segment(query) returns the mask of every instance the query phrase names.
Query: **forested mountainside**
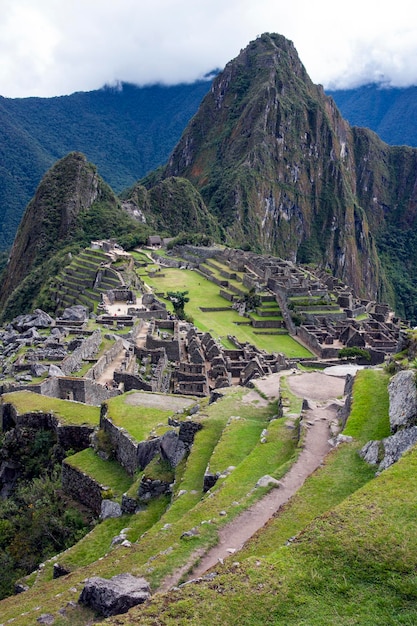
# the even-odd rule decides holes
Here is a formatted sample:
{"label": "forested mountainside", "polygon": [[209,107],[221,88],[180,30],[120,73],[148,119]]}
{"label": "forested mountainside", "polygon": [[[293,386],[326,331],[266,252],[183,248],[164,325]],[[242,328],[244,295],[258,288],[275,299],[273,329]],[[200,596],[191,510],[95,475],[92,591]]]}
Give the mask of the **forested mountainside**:
{"label": "forested mountainside", "polygon": [[415,319],[416,288],[412,278],[417,264],[415,239],[417,150],[405,147],[390,147],[369,130],[350,126],[342,117],[332,98],[326,96],[322,88],[312,83],[292,43],[280,35],[264,34],[250,44],[219,74],[171,156],[167,165],[159,174],[144,181],[151,188],[156,179],[177,176],[188,178],[200,192],[209,210],[218,220],[227,243],[233,246],[251,246],[253,250],[276,255],[302,263],[319,263],[352,286],[358,294],[389,300],[402,315]]}
{"label": "forested mountainside", "polygon": [[154,85],[141,87],[125,84],[85,93],[81,92],[66,96],[51,98],[26,98],[20,99],[0,98],[0,208],[0,250],[10,247],[25,208],[35,191],[43,175],[54,162],[72,151],[80,151],[99,168],[100,174],[117,193],[128,187],[152,169],[165,162],[187,123],[196,111],[202,98],[210,87],[211,81],[205,80],[193,83],[170,86]]}
{"label": "forested mountainside", "polygon": [[367,127],[375,132],[387,143],[393,145],[402,145],[417,146],[417,127],[415,122],[417,115],[417,87],[413,86],[405,88],[388,88],[374,84],[369,84],[354,89],[338,90],[326,90],[327,94],[333,97],[344,118],[353,126]]}
{"label": "forested mountainside", "polygon": [[71,153],[51,167],[42,180],[23,217],[16,235],[7,266],[2,276],[0,295],[1,318],[9,319],[15,315],[31,311],[36,299],[43,298],[42,305],[47,309],[49,300],[48,286],[51,278],[55,277],[59,270],[70,262],[72,253],[89,244],[92,239],[106,237],[115,237],[127,247],[146,241],[147,227],[135,220],[123,209],[119,200],[111,189],[98,174],[96,169],[81,153]]}

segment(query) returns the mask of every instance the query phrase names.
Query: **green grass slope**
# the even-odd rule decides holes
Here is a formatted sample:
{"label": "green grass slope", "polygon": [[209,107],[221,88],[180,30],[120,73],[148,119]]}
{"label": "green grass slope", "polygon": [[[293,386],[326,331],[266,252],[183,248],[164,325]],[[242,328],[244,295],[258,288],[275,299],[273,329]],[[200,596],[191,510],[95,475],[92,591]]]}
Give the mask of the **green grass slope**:
{"label": "green grass slope", "polygon": [[110,620],[112,624],[220,624],[271,625],[304,624],[314,626],[337,624],[364,624],[368,625],[415,624],[417,619],[415,604],[417,585],[415,570],[417,562],[416,518],[417,488],[413,477],[417,467],[417,450],[411,451],[393,467],[374,479],[374,471],[361,460],[356,451],[369,439],[386,435],[388,430],[387,377],[383,372],[363,371],[355,382],[353,409],[345,431],[355,436],[351,443],[337,448],[277,517],[240,553],[221,566],[216,567],[217,576],[213,580],[185,586],[162,596],[156,595],[148,606]]}

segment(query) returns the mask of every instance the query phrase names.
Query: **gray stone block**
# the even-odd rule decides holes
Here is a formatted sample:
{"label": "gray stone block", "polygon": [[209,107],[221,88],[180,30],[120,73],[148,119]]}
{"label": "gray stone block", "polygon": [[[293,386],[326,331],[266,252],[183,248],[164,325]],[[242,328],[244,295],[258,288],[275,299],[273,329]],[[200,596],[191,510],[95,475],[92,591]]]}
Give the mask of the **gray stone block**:
{"label": "gray stone block", "polygon": [[79,603],[86,605],[106,617],[125,613],[131,608],[146,601],[150,596],[150,587],[147,581],[143,578],[134,577],[130,574],[126,573],[115,576],[109,580],[107,579],[96,577],[88,579],[79,599]]}

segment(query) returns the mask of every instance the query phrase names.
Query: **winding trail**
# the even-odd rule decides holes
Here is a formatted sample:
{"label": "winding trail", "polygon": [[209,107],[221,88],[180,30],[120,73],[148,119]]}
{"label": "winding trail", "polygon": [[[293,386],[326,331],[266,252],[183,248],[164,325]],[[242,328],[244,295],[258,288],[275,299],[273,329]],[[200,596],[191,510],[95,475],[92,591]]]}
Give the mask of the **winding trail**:
{"label": "winding trail", "polygon": [[[309,476],[320,466],[331,447],[328,441],[330,437],[329,424],[335,420],[338,407],[335,400],[343,395],[345,379],[316,372],[289,375],[287,380],[292,393],[307,400],[309,408],[304,412],[303,423],[306,429],[303,448],[297,460],[280,482],[279,488],[273,489],[264,497],[225,526],[219,530],[219,543],[205,554],[199,553],[194,554],[191,561],[164,581],[159,591],[164,592],[177,583],[199,557],[201,557],[200,563],[192,570],[192,578],[199,578],[209,569],[243,547],[244,543],[270,519],[297,491]],[[271,399],[279,394],[279,375],[274,375],[263,381],[257,381],[257,387]]]}

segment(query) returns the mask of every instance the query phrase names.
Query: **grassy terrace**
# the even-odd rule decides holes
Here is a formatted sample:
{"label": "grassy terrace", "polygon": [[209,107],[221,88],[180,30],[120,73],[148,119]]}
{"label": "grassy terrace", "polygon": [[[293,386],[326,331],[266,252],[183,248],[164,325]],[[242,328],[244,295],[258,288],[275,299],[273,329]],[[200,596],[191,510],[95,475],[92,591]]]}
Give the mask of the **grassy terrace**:
{"label": "grassy terrace", "polygon": [[364,371],[359,373],[354,387],[353,408],[344,432],[355,439],[333,450],[322,467],[310,477],[298,492],[269,524],[250,541],[239,554],[216,566],[217,577],[210,582],[186,586],[165,596],[156,595],[146,607],[131,612],[129,618],[109,622],[115,624],[133,624],[140,614],[140,624],[170,624],[175,622],[197,625],[221,624],[261,626],[265,624],[323,626],[334,624],[345,626],[356,624],[377,626],[396,625],[410,626],[417,622],[417,583],[415,573],[417,562],[417,541],[415,513],[417,505],[417,485],[413,477],[417,469],[417,449],[406,454],[398,463],[375,478],[375,469],[367,465],[356,452],[369,438],[378,439],[389,434],[387,391],[388,377],[381,371]]}
{"label": "grassy terrace", "polygon": [[[126,571],[145,576],[155,588],[165,576],[188,561],[195,549],[216,543],[218,529],[255,499],[265,493],[265,489],[253,489],[258,478],[266,473],[279,476],[296,453],[297,442],[293,438],[293,432],[286,428],[282,420],[269,421],[276,412],[276,403],[263,407],[263,397],[249,403],[243,400],[244,390],[229,389],[224,399],[208,406],[202,402],[199,418],[204,428],[196,434],[195,442],[190,454],[176,473],[176,497],[164,514],[167,503],[165,498],[151,503],[144,512],[101,524],[79,543],[59,557],[59,561],[74,569],[73,574],[52,581],[52,564],[48,563],[32,588],[21,597],[18,608],[14,597],[1,602],[2,620],[14,617],[18,626],[32,625],[38,616],[37,607],[42,607],[42,612],[54,612],[78,596],[85,578],[96,575],[107,577]],[[214,451],[217,467],[229,466],[226,439],[237,444],[233,459],[237,468],[212,491],[213,495],[202,493],[203,475]],[[129,548],[110,548],[111,538],[126,527],[130,528],[128,538],[136,542]],[[240,432],[225,428],[232,414],[242,417],[239,426]],[[70,610],[67,618],[57,618],[58,624],[77,624],[78,609],[74,609],[74,616]],[[199,534],[189,540],[181,538],[183,531],[198,526]],[[259,433],[267,426],[270,432],[267,443],[260,444]],[[88,466],[88,458],[79,463],[84,467]],[[228,511],[226,516],[218,516],[221,510]],[[179,496],[179,490],[187,491]],[[211,523],[203,523],[210,518]]]}
{"label": "grassy terrace", "polygon": [[121,495],[128,490],[133,480],[116,461],[103,460],[94,452],[92,448],[88,448],[67,458],[66,462],[88,475],[101,485],[111,489],[115,498]]}
{"label": "grassy terrace", "polygon": [[20,415],[36,412],[53,413],[62,424],[73,425],[81,425],[85,424],[93,426],[98,426],[100,409],[99,407],[87,405],[82,403],[43,396],[39,394],[28,391],[19,391],[10,393],[3,394],[2,399],[3,403],[8,403],[12,404]]}
{"label": "grassy terrace", "polygon": [[246,321],[234,310],[211,312],[203,312],[200,307],[221,307],[228,306],[229,302],[219,295],[219,287],[195,271],[164,268],[161,276],[145,277],[146,282],[157,292],[166,292],[173,289],[180,291],[188,291],[190,300],[186,305],[185,312],[194,319],[194,324],[203,332],[208,331],[221,340],[223,344],[228,346],[231,344],[225,343],[228,335],[234,335],[241,342],[248,342],[270,352],[282,352],[291,357],[310,357],[311,353],[288,335],[257,335],[251,326],[238,325],[237,322]]}
{"label": "grassy terrace", "polygon": [[[146,401],[151,394],[144,392],[133,391],[110,399],[106,403],[108,407],[108,416],[116,426],[122,427],[134,438],[138,441],[147,439],[151,431],[159,435],[163,434],[168,428],[167,419],[174,414],[177,409],[172,407],[174,400],[176,403],[179,399],[178,395],[173,397],[167,394],[152,394],[155,400],[152,406]],[[193,404],[195,400],[189,397],[184,399],[184,406]]]}

